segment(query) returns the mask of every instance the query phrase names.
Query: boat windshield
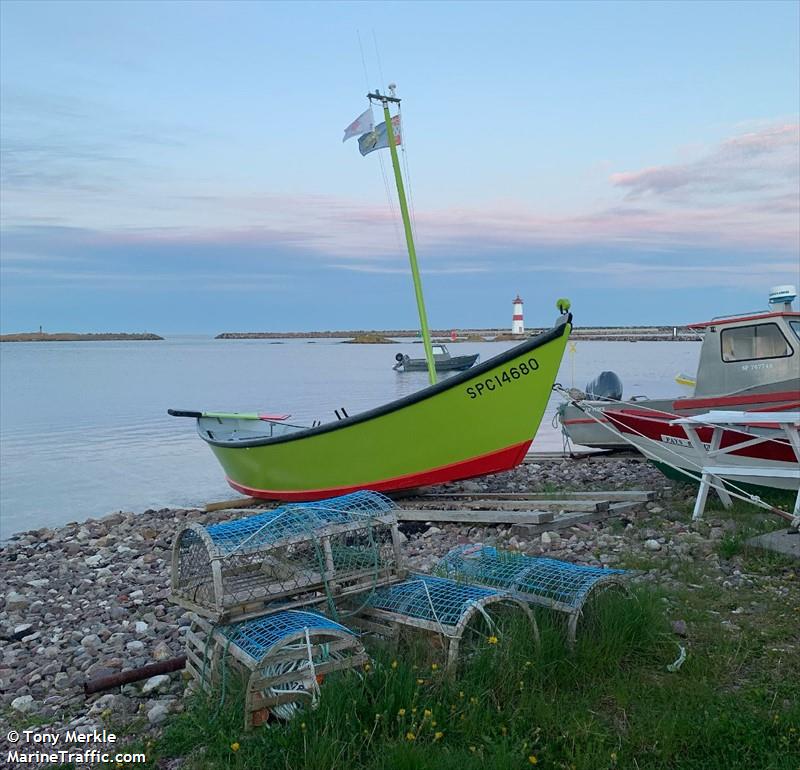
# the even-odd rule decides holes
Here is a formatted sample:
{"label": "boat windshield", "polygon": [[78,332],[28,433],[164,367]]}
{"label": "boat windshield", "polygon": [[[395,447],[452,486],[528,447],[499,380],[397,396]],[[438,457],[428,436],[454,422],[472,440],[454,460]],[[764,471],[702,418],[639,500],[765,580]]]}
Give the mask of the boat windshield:
{"label": "boat windshield", "polygon": [[791,320],[789,323],[796,336],[800,339],[800,320]]}

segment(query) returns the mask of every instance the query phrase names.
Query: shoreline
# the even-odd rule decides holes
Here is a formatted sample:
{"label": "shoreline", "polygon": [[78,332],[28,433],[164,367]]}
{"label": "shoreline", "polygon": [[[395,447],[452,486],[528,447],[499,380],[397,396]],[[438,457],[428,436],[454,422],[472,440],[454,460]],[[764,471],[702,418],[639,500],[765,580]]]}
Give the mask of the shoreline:
{"label": "shoreline", "polygon": [[[131,724],[131,735],[158,734],[164,721],[184,709],[184,680],[166,675],[87,698],[82,692],[84,681],[181,655],[191,613],[168,601],[172,543],[179,529],[190,522],[207,524],[257,513],[263,505],[248,510],[207,512],[194,508],[147,510],[141,513],[113,513],[104,517],[21,533],[0,545],[0,594],[3,598],[0,616],[0,708],[21,724],[35,721],[56,731],[98,728]],[[690,522],[692,491],[668,481],[656,469],[638,459],[622,458],[597,462],[549,458],[498,475],[463,481],[438,489],[468,493],[604,489],[652,489],[663,493],[663,497],[625,512],[623,516],[524,539],[512,533],[512,525],[403,524],[404,546],[411,570],[429,572],[437,560],[455,545],[476,542],[584,564],[635,569],[632,582],[652,584],[670,593],[687,590],[680,570],[691,563],[703,572],[700,578],[733,597],[739,588],[750,590],[754,584],[738,557],[722,558],[719,543],[736,529],[712,512],[701,522]],[[763,590],[784,592],[785,600],[800,604],[800,586],[787,575],[767,579]]]}
{"label": "shoreline", "polygon": [[98,341],[163,341],[164,337],[150,333],[45,333],[36,332],[32,333],[17,333],[0,335],[0,342],[50,342]]}

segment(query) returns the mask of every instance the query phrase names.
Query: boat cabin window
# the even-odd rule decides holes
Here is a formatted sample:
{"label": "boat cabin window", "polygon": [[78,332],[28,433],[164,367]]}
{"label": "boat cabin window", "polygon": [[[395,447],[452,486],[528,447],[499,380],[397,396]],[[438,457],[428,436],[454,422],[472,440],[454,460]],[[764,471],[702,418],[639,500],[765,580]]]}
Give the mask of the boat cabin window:
{"label": "boat cabin window", "polygon": [[791,320],[789,323],[796,336],[800,339],[800,320]]}
{"label": "boat cabin window", "polygon": [[437,346],[436,345],[432,346],[432,351],[434,355],[444,355],[444,350],[441,346]]}
{"label": "boat cabin window", "polygon": [[724,329],[721,333],[721,349],[723,362],[733,362],[783,357],[787,357],[793,355],[793,350],[778,326],[773,323],[764,324],[728,329]]}

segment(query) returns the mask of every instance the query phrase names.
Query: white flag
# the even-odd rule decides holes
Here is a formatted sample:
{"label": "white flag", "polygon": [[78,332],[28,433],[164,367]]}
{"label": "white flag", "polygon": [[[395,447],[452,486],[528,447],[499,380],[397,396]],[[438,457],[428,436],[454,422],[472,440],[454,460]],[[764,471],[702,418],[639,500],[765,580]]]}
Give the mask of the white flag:
{"label": "white flag", "polygon": [[350,125],[345,128],[344,133],[343,142],[350,138],[354,137],[373,130],[374,126],[371,107],[357,117]]}

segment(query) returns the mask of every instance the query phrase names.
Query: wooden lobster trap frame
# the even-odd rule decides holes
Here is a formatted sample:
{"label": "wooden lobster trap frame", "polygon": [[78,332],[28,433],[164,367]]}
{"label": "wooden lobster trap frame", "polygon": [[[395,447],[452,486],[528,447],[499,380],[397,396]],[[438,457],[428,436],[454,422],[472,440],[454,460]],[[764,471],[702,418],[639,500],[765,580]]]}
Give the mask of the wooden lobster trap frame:
{"label": "wooden lobster trap frame", "polygon": [[323,678],[332,672],[361,667],[370,660],[355,632],[317,613],[298,610],[286,610],[258,618],[216,627],[195,614],[186,635],[187,668],[198,685],[210,695],[224,696],[228,676],[238,676],[244,684],[244,729],[250,729],[266,722],[271,712],[284,719],[290,719],[299,705],[316,704]]}
{"label": "wooden lobster trap frame", "polygon": [[207,526],[191,523],[181,530],[173,546],[171,586],[171,600],[196,613],[218,622],[227,622],[290,608],[326,603],[335,615],[335,604],[340,598],[369,591],[387,584],[400,581],[406,576],[393,502],[377,492],[362,491],[327,500],[289,505],[242,519]]}

